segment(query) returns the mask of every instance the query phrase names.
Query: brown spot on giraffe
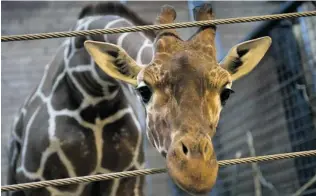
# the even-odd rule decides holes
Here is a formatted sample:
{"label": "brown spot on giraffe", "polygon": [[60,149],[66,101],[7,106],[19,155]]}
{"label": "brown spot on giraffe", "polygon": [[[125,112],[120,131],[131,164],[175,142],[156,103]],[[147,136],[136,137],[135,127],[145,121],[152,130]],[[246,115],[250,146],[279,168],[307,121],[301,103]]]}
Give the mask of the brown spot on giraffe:
{"label": "brown spot on giraffe", "polygon": [[[103,71],[112,77],[128,83],[134,85],[142,98],[146,107],[147,117],[147,135],[152,144],[165,157],[169,174],[178,186],[188,192],[196,194],[209,192],[215,183],[218,171],[218,164],[212,142],[212,138],[216,131],[221,111],[231,92],[232,82],[249,73],[261,60],[271,44],[271,39],[267,37],[260,38],[242,43],[233,47],[223,62],[217,64],[215,45],[215,27],[202,27],[188,40],[182,40],[174,29],[170,29],[158,31],[154,44],[155,53],[152,62],[143,68],[139,67],[136,62],[131,59],[121,47],[101,42],[85,41],[85,47],[95,61]],[[157,24],[173,23],[176,17],[176,11],[171,6],[164,6],[157,18]],[[196,20],[213,20],[214,16],[210,6],[206,4],[195,11]],[[118,61],[123,62],[128,72],[122,70],[116,63]],[[113,54],[120,54],[117,58]]]}

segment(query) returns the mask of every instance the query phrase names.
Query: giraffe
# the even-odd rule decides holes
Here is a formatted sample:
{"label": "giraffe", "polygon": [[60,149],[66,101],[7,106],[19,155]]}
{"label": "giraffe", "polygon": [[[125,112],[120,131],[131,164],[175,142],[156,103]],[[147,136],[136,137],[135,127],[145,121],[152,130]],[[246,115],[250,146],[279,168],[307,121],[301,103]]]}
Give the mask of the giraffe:
{"label": "giraffe", "polygon": [[[142,168],[144,164],[141,131],[146,130],[148,139],[165,158],[169,174],[178,186],[189,193],[205,193],[211,189],[216,179],[218,167],[214,150],[211,142],[218,122],[220,111],[231,93],[231,83],[250,72],[259,62],[271,44],[270,37],[265,37],[243,43],[233,47],[224,61],[218,64],[215,57],[214,35],[215,31],[214,26],[201,29],[187,41],[182,41],[175,30],[138,33],[127,33],[115,35],[93,36],[70,38],[65,41],[52,61],[47,66],[43,77],[39,85],[23,105],[19,112],[19,116],[15,119],[10,151],[9,183],[19,183],[118,171],[124,171]],[[143,177],[59,187],[52,187],[15,194],[23,195],[142,195]],[[80,30],[128,26],[145,24],[140,18],[122,5],[107,3],[83,8],[74,30]],[[161,24],[173,22],[176,16],[175,10],[169,6],[164,6],[156,22]],[[206,5],[196,11],[197,20],[214,19],[211,8]],[[118,13],[111,13],[117,9]],[[188,107],[195,104],[194,108]]]}
{"label": "giraffe", "polygon": [[[145,33],[127,33],[112,35],[105,35],[74,37],[65,40],[57,51],[57,53],[45,68],[44,74],[39,84],[26,100],[20,109],[14,121],[10,143],[8,184],[23,183],[113,172],[134,170],[144,168],[143,133],[145,129],[145,114],[144,107],[130,84],[124,83],[106,75],[95,63],[84,48],[84,40],[102,41],[124,47],[133,58],[140,64],[148,64],[152,59],[153,53],[152,44],[155,33],[150,31]],[[21,192],[9,193],[10,195],[23,196],[29,195],[36,196],[59,196],[63,195],[72,196],[99,196],[103,195],[136,196],[143,195],[144,177],[136,177],[95,183],[37,189]],[[83,8],[72,30],[84,30],[109,28],[149,24],[122,4],[108,2],[93,5],[89,5]]]}
{"label": "giraffe", "polygon": [[[216,59],[215,36],[216,26],[201,27],[189,40],[182,40],[175,29],[168,29],[156,31],[156,37],[153,43],[154,53],[152,61],[144,67],[140,65],[129,56],[125,49],[115,44],[88,40],[83,44],[96,63],[104,73],[113,78],[132,85],[141,98],[146,110],[146,131],[147,137],[151,143],[161,154],[165,158],[169,176],[178,187],[190,194],[204,194],[209,192],[215,184],[219,167],[212,142],[219,120],[221,111],[232,93],[232,83],[250,73],[259,63],[269,48],[272,42],[271,37],[263,37],[240,43],[231,48],[226,57],[219,64]],[[173,23],[176,18],[176,10],[172,7],[167,5],[162,7],[161,11],[157,18],[156,23],[161,24]],[[213,20],[215,17],[210,4],[204,4],[194,10],[195,20],[199,21],[208,20]]]}

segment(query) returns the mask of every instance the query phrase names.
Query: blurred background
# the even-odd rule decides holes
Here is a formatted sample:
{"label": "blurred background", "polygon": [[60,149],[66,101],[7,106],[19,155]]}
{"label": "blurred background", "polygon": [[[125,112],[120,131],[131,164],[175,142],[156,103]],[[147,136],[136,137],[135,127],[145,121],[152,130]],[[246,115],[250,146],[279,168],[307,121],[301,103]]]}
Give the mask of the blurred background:
{"label": "blurred background", "polygon": [[[216,44],[219,62],[232,46],[242,41],[268,35],[272,38],[273,42],[267,54],[254,71],[244,78],[234,83],[235,93],[229,101],[222,112],[219,127],[214,139],[217,156],[219,160],[316,149],[316,17],[307,17],[288,20],[221,25],[217,27]],[[14,116],[26,98],[40,81],[46,64],[52,59],[58,47],[64,39],[46,39],[48,40],[24,41],[2,43],[1,50],[1,89],[2,93],[1,114],[2,121],[1,128],[1,185],[6,185],[8,140]],[[220,168],[217,183],[211,195],[216,196],[253,196],[270,195],[275,196],[300,195],[309,196],[316,195],[316,157],[309,157],[253,164],[245,164]],[[1,1],[1,35],[36,33],[60,31],[67,31],[74,25],[80,10],[90,2],[32,1],[17,2]],[[213,7],[217,18],[238,17],[290,12],[315,10],[315,2],[292,2],[272,1],[243,2],[213,1]],[[174,6],[177,11],[177,21],[192,21],[192,8],[202,2],[172,1],[122,1],[148,21],[154,21],[162,5],[167,4]],[[147,186],[152,196],[171,195],[172,191],[166,174],[148,176],[148,182]],[[164,159],[149,145],[147,149],[148,167],[164,167]],[[182,38],[187,38],[194,32],[195,28],[179,29]]]}

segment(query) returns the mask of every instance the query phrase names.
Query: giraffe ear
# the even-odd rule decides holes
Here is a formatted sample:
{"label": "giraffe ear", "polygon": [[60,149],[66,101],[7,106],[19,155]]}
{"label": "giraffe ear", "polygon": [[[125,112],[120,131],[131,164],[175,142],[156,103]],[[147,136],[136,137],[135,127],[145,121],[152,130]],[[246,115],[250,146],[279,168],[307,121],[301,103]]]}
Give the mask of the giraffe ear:
{"label": "giraffe ear", "polygon": [[237,80],[244,76],[253,70],[264,56],[268,50],[272,42],[271,38],[267,36],[263,37],[247,41],[246,41],[234,46],[228,53],[227,55],[221,63],[220,61],[220,65],[230,73],[233,81]]}
{"label": "giraffe ear", "polygon": [[114,78],[126,82],[135,86],[137,85],[137,81],[136,77],[141,69],[133,59],[128,55],[124,49],[116,45],[108,43],[88,40],[89,41],[85,41],[84,46],[95,62],[105,73]]}

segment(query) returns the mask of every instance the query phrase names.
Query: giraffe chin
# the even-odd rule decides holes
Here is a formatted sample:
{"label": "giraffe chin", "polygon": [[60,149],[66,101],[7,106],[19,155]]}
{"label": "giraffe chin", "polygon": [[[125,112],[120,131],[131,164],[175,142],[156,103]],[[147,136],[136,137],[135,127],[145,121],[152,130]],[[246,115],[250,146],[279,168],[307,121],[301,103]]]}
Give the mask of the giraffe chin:
{"label": "giraffe chin", "polygon": [[197,158],[188,160],[184,160],[176,156],[176,152],[172,152],[167,154],[167,160],[166,158],[168,172],[173,181],[178,187],[191,195],[204,195],[210,192],[216,182],[219,167],[216,158],[208,161],[203,161]]}

